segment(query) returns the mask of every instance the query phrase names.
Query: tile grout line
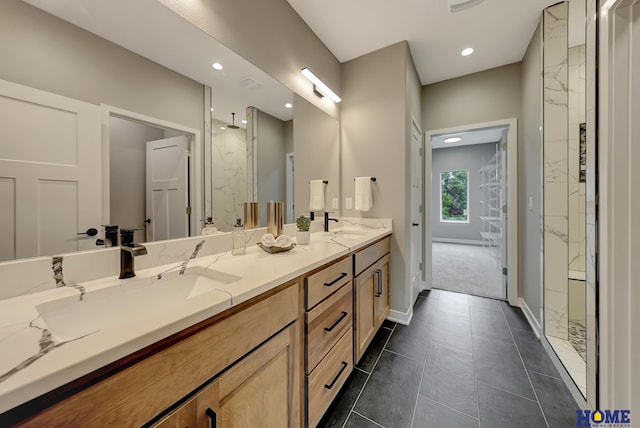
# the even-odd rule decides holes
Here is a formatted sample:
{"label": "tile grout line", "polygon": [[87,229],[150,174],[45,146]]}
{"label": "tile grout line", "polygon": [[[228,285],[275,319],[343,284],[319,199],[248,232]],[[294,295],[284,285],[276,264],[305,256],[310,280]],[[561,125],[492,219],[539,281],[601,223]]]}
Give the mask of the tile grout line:
{"label": "tile grout line", "polygon": [[419,394],[419,396],[424,398],[448,409],[455,412],[479,422],[479,418],[478,417],[474,417],[468,414],[449,406],[438,401],[432,398]]}
{"label": "tile grout line", "polygon": [[385,349],[385,348],[396,329],[397,323],[396,323],[391,330],[391,332],[388,337],[383,346],[381,351],[373,365],[371,371],[367,376],[367,378],[363,384],[345,420],[341,428],[345,428],[348,420],[351,413],[356,413],[354,409],[372,374],[375,369],[380,358]]}
{"label": "tile grout line", "polygon": [[535,399],[529,398],[515,393],[483,381],[479,380],[478,383],[479,383],[492,388],[499,391],[506,393],[513,396],[527,400],[531,402],[537,403],[538,401]]}
{"label": "tile grout line", "polygon": [[410,427],[413,427],[416,412],[419,398],[420,396],[420,392],[425,371],[427,362],[428,362],[431,352],[432,342],[429,341],[422,369],[421,376],[415,400],[414,407],[411,420]]}
{"label": "tile grout line", "polygon": [[473,369],[473,374],[476,397],[477,411],[478,427],[481,428],[481,419],[479,398],[478,387],[478,383],[476,365],[476,359],[474,354],[474,350],[473,329],[471,319],[471,308],[468,304],[469,318],[471,334],[471,342]]}
{"label": "tile grout line", "polygon": [[407,359],[411,360],[420,364],[421,364],[424,362],[397,352],[384,348],[383,351],[389,352],[389,353],[400,356]]}
{"label": "tile grout line", "polygon": [[378,426],[382,428],[386,428],[384,426],[369,418],[365,416],[354,410],[351,413],[355,414]]}
{"label": "tile grout line", "polygon": [[504,318],[515,345],[523,367],[528,380],[530,384],[538,405],[540,409],[547,428],[550,428],[546,415],[538,397],[537,392],[534,386],[528,371],[521,353],[510,326],[506,317],[506,312],[505,314],[504,308],[501,307],[503,316]]}
{"label": "tile grout line", "polygon": [[561,379],[563,378],[550,375],[543,373],[540,372],[535,370],[530,369],[526,369],[530,372],[536,373],[536,374],[547,377],[552,379],[559,380],[563,380]]}

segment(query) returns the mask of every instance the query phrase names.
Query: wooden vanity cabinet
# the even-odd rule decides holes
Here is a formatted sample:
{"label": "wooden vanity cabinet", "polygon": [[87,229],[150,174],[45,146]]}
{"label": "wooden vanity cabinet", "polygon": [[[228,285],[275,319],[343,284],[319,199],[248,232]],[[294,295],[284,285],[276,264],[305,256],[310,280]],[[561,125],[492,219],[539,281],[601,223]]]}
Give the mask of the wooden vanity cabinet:
{"label": "wooden vanity cabinet", "polygon": [[227,371],[196,395],[197,409],[197,427],[236,428],[275,427],[292,427],[300,424],[297,412],[291,412],[290,405],[293,395],[300,394],[291,376],[290,363],[295,357],[296,341],[298,336],[296,326],[290,326],[254,351]]}
{"label": "wooden vanity cabinet", "polygon": [[308,274],[305,279],[305,356],[306,426],[315,427],[348,378],[353,369],[353,308],[352,263],[351,255]]}
{"label": "wooden vanity cabinet", "polygon": [[157,423],[153,425],[153,428],[197,428],[197,412],[196,399],[192,397],[188,402],[184,404]]}
{"label": "wooden vanity cabinet", "polygon": [[389,312],[389,260],[390,238],[385,238],[354,254],[354,309],[355,313],[354,330],[354,362],[357,363],[361,358]]}
{"label": "wooden vanity cabinet", "polygon": [[[140,426],[155,422],[157,427],[209,427],[205,409],[211,407],[219,417],[217,427],[257,426],[298,427],[301,423],[302,328],[300,307],[301,303],[299,282],[293,281],[263,294],[159,342],[105,368],[112,373],[96,383],[90,383],[93,377],[81,378],[77,382],[84,382],[84,387],[78,392],[37,413],[16,426],[39,427],[45,426],[74,427]],[[187,399],[191,399],[164,418],[159,418],[166,410]],[[255,424],[256,420],[268,422]]]}

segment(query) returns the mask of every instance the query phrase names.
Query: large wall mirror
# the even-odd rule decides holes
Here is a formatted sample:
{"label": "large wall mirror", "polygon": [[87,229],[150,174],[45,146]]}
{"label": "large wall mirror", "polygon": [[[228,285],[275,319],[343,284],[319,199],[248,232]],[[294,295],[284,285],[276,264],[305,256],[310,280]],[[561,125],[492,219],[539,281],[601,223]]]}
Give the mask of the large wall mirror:
{"label": "large wall mirror", "polygon": [[[74,1],[6,0],[0,7],[0,163],[0,198],[5,201],[0,229],[0,261],[94,249],[106,223],[139,229],[135,239],[140,242],[198,235],[206,218],[211,217],[220,231],[229,231],[237,217],[242,217],[244,201],[283,201],[288,208],[287,222],[293,221],[294,213],[303,212],[309,194],[302,191],[310,177],[307,171],[294,168],[295,163],[317,165],[314,174],[335,184],[336,188],[330,196],[338,196],[339,165],[338,122],[295,95],[290,90],[155,0]],[[331,121],[336,130],[319,165],[306,145],[305,135],[314,135],[315,116]],[[82,234],[92,228],[98,229],[98,236]]]}

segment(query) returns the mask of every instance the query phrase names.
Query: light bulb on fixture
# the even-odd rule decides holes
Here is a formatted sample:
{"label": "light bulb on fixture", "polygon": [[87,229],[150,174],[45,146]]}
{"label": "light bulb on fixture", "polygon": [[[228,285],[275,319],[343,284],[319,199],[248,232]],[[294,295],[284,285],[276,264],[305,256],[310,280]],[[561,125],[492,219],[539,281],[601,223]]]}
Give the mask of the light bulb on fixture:
{"label": "light bulb on fixture", "polygon": [[336,103],[341,103],[341,98],[307,68],[306,67],[301,70],[301,74],[314,84],[314,90],[332,99]]}
{"label": "light bulb on fixture", "polygon": [[454,143],[458,142],[462,140],[462,138],[458,137],[449,137],[444,140],[445,143]]}

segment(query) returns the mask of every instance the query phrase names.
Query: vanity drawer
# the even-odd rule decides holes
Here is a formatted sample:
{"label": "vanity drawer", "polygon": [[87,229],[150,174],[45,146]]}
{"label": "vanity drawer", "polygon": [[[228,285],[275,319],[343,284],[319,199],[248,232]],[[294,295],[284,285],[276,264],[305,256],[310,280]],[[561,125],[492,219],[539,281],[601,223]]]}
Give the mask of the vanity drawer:
{"label": "vanity drawer", "polygon": [[325,298],[340,288],[345,284],[351,281],[352,277],[351,270],[351,258],[347,257],[334,263],[312,275],[308,276],[305,280],[305,308],[308,310],[312,308]]}
{"label": "vanity drawer", "polygon": [[349,283],[327,299],[318,305],[312,310],[306,314],[306,330],[305,343],[307,352],[305,365],[306,369],[306,373],[310,373],[335,344],[352,325],[353,315],[353,298],[352,291],[353,285]]}
{"label": "vanity drawer", "polygon": [[329,353],[318,365],[312,373],[307,376],[308,418],[308,427],[315,427],[349,376],[353,369],[353,350],[352,329],[349,329],[342,337]]}
{"label": "vanity drawer", "polygon": [[390,238],[387,237],[357,252],[354,256],[354,275],[358,275],[364,270],[382,257],[390,252]]}

